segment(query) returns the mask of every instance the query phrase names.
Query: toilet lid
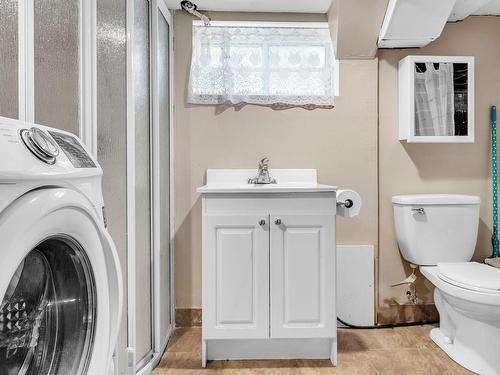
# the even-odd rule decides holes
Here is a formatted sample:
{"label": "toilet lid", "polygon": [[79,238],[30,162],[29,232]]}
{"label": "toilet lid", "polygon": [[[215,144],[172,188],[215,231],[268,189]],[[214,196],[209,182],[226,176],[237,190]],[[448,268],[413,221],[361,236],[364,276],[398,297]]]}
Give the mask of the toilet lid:
{"label": "toilet lid", "polygon": [[490,292],[495,291],[500,291],[500,269],[485,264],[474,262],[467,262],[463,263],[438,263],[439,277],[443,280],[452,284],[465,288],[480,291],[486,291]]}

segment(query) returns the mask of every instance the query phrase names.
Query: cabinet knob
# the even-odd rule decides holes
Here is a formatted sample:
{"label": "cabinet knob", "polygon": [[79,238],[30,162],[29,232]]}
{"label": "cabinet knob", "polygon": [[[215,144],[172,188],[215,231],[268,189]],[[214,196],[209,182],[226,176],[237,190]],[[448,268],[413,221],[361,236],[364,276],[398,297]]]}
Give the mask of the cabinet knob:
{"label": "cabinet knob", "polygon": [[266,223],[267,222],[263,219],[262,218],[259,222],[260,227],[261,226],[264,226]]}
{"label": "cabinet knob", "polygon": [[282,224],[282,220],[279,218],[278,217],[275,221],[276,226],[277,225],[281,225]]}

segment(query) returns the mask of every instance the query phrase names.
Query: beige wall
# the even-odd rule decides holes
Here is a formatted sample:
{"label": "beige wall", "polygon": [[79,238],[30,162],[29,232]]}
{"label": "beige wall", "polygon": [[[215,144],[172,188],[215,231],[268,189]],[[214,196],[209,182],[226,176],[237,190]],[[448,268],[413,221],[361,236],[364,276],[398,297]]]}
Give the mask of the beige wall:
{"label": "beige wall", "polygon": [[[204,183],[206,168],[256,168],[258,160],[264,156],[270,157],[272,168],[318,168],[320,182],[356,189],[362,196],[364,200],[362,215],[352,220],[338,219],[338,243],[365,244],[377,245],[377,60],[359,61],[342,61],[340,67],[340,95],[334,109],[309,111],[302,109],[277,111],[269,108],[249,105],[239,110],[232,108],[222,110],[212,106],[193,106],[185,103],[187,75],[191,52],[191,16],[184,13],[175,13],[175,77],[176,81],[175,100],[175,180],[176,198],[175,202],[176,236],[176,300],[178,308],[201,307],[201,200],[195,189]],[[215,20],[227,19],[232,20],[306,21],[327,20],[324,16],[308,15],[213,13],[209,16]]]}
{"label": "beige wall", "polygon": [[331,31],[333,44],[337,58],[342,59],[373,59],[377,53],[377,42],[379,33],[384,17],[388,2],[388,0],[334,0],[327,14],[328,21]]}
{"label": "beige wall", "polygon": [[[401,259],[394,235],[391,196],[397,194],[440,192],[478,194],[482,200],[480,229],[476,260],[489,255],[491,188],[489,168],[489,136],[488,107],[500,100],[500,18],[486,17],[472,17],[461,23],[448,24],[439,40],[420,50],[379,50],[379,60],[341,60],[340,93],[334,109],[308,111],[301,109],[276,111],[269,108],[250,105],[238,110],[230,108],[224,110],[211,106],[194,106],[185,103],[187,77],[191,51],[191,16],[184,13],[175,13],[175,40],[176,112],[175,116],[176,240],[176,300],[178,308],[198,308],[201,304],[201,200],[195,189],[204,183],[206,168],[254,168],[261,156],[269,156],[273,168],[318,168],[320,182],[356,189],[362,196],[364,203],[362,214],[353,220],[338,219],[338,242],[357,244],[380,244],[378,267],[378,297],[380,321],[404,320],[412,317],[387,316],[386,307],[393,303],[392,298],[404,297],[405,289],[389,287],[409,275],[408,265]],[[398,141],[397,63],[408,54],[471,55],[476,56],[476,142],[472,144],[408,144]],[[316,21],[326,19],[318,15],[211,13],[211,19],[224,20]],[[420,276],[418,291],[423,302],[432,302],[432,286]]]}
{"label": "beige wall", "polygon": [[[490,254],[491,220],[491,178],[489,170],[490,166],[489,105],[500,104],[500,18],[490,17],[470,17],[463,22],[447,24],[441,36],[437,41],[422,49],[379,50],[379,202],[380,206],[379,221],[380,225],[379,304],[383,306],[389,304],[391,298],[404,296],[405,288],[391,288],[390,285],[403,279],[409,272],[408,265],[401,259],[395,239],[391,196],[398,194],[421,193],[461,193],[479,195],[482,201],[480,218],[479,235],[475,258],[481,260]],[[397,69],[399,60],[410,54],[441,55],[475,55],[475,134],[476,140],[474,144],[410,144],[398,141],[398,96]],[[419,289],[420,297],[426,301],[432,301],[432,286],[420,276]]]}

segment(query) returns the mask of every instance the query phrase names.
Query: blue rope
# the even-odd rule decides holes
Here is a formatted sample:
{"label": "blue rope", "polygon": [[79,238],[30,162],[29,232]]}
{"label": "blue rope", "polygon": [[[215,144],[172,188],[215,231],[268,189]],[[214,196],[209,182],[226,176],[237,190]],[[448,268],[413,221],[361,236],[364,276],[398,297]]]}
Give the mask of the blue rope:
{"label": "blue rope", "polygon": [[496,128],[496,106],[491,106],[491,120],[492,142],[492,179],[493,201],[493,224],[492,247],[493,251],[492,256],[494,258],[499,257],[499,249],[498,226],[498,209],[497,176],[497,151]]}

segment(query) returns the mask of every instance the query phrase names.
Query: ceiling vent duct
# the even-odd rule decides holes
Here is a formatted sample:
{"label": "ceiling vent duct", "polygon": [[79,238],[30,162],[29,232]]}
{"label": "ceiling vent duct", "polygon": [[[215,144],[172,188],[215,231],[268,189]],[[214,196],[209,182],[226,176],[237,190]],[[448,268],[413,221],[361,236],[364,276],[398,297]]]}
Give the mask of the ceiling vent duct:
{"label": "ceiling vent duct", "polygon": [[456,0],[390,0],[388,6],[378,40],[378,48],[412,48],[425,46],[439,37],[455,5]]}

